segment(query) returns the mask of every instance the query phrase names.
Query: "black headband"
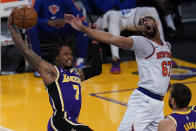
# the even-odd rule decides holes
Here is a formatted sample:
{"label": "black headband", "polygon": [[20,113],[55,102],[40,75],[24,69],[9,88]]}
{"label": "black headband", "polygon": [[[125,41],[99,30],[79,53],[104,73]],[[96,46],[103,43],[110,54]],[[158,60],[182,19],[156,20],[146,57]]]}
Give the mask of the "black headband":
{"label": "black headband", "polygon": [[139,27],[141,25],[146,21],[151,20],[149,19],[156,21],[152,16],[145,16],[141,18],[140,19],[138,23]]}

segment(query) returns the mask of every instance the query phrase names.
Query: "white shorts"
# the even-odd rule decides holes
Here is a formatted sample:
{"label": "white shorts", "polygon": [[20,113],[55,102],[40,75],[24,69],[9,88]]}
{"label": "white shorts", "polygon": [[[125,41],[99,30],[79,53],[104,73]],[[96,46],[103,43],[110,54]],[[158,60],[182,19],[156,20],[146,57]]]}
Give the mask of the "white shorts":
{"label": "white shorts", "polygon": [[118,131],[157,131],[158,129],[158,124],[160,120],[164,119],[163,109],[164,103],[163,101],[160,101],[152,98],[142,93],[136,89],[135,89],[130,98],[128,102],[128,106],[118,129]]}

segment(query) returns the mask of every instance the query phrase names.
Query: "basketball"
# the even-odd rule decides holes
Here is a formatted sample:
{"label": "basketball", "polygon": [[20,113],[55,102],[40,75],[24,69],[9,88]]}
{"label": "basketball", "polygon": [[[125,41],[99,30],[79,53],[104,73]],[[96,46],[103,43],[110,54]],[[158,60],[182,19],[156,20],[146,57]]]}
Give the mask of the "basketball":
{"label": "basketball", "polygon": [[37,20],[37,13],[34,8],[31,7],[26,5],[24,5],[16,7],[14,11],[12,16],[13,22],[16,25],[20,28],[23,29],[27,29],[31,28],[36,24]]}

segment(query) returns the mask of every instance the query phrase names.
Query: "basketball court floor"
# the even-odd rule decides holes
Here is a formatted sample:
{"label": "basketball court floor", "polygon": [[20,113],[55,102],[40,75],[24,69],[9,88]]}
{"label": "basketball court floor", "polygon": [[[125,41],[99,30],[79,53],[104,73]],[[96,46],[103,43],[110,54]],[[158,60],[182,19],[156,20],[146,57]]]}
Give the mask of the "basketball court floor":
{"label": "basketball court floor", "polygon": [[[115,75],[110,73],[110,64],[103,64],[103,71],[101,75],[88,80],[82,83],[82,107],[79,119],[79,122],[86,124],[96,131],[115,131],[119,125],[120,122],[126,109],[127,102],[133,90],[137,88],[138,76],[139,75],[131,73],[137,71],[137,66],[135,61],[130,61],[121,63],[122,73],[119,75]],[[52,114],[52,109],[49,104],[49,100],[48,95],[45,89],[41,78],[35,78],[33,73],[25,73],[21,74],[10,75],[4,76],[0,76],[0,131],[46,131],[47,129],[47,124],[49,119]],[[171,83],[179,82],[184,83],[189,86],[192,91],[192,100],[190,105],[196,104],[196,77],[192,77],[184,80],[171,80]],[[196,68],[196,64],[193,64],[176,59],[174,60],[181,66]],[[164,99],[165,104],[164,111],[165,115],[166,115],[172,112],[169,108],[168,103],[168,93]],[[184,73],[189,73],[185,70],[180,70],[178,71],[174,70],[177,74]]]}

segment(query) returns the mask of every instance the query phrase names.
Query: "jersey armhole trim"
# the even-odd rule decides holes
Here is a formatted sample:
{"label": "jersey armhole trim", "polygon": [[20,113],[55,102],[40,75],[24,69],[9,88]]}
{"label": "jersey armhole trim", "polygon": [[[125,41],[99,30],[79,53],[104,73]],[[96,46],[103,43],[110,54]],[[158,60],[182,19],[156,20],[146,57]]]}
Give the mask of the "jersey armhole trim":
{"label": "jersey armhole trim", "polygon": [[171,47],[169,45],[167,41],[166,44],[168,47],[171,52]]}
{"label": "jersey armhole trim", "polygon": [[150,41],[151,46],[152,44],[153,50],[152,54],[144,58],[147,59],[148,59],[153,56],[155,52],[155,48],[151,42]]}
{"label": "jersey armhole trim", "polygon": [[58,68],[55,66],[54,66],[57,72],[57,76],[55,80],[56,81],[58,81],[60,74]]}
{"label": "jersey armhole trim", "polygon": [[85,126],[86,125],[75,123],[71,121],[65,117],[64,118],[65,120],[72,125],[77,126],[77,125],[81,125]]}
{"label": "jersey armhole trim", "polygon": [[59,95],[60,101],[61,101],[62,111],[64,112],[65,111],[63,98],[62,95],[60,87],[58,81],[60,75],[59,71],[56,66],[54,66],[57,71],[57,77],[55,81]]}
{"label": "jersey armhole trim", "polygon": [[177,128],[177,122],[175,118],[170,115],[166,117],[170,118],[172,120],[176,126]]}

